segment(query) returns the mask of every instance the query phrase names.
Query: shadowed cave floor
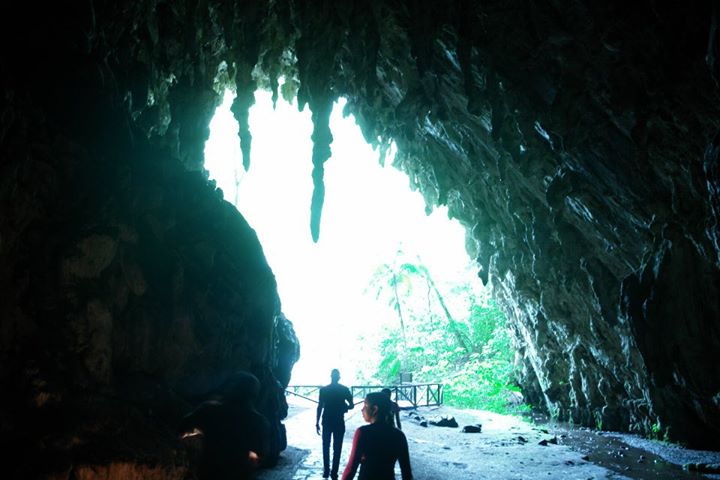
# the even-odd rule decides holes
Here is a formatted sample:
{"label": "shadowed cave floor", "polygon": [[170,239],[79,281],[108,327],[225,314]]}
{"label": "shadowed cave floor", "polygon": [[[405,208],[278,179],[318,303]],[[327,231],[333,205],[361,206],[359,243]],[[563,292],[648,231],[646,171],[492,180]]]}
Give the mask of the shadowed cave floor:
{"label": "shadowed cave floor", "polygon": [[[453,415],[459,423],[460,428],[422,427],[402,412],[403,429],[408,439],[414,480],[467,480],[484,479],[488,480],[573,479],[690,479],[713,478],[720,479],[720,475],[706,475],[684,471],[680,465],[688,463],[720,463],[720,452],[695,451],[629,435],[572,428],[557,424],[535,425],[516,418],[483,411],[460,409],[445,406],[438,408],[424,408],[419,410],[420,414],[430,419],[436,416]],[[322,478],[322,462],[320,437],[314,431],[315,409],[313,403],[292,403],[286,423],[289,447],[282,455],[278,466],[274,469],[262,472],[257,476],[258,480],[309,480]],[[355,429],[364,424],[358,407],[346,415],[347,428],[341,463],[341,473],[347,459]],[[482,434],[461,433],[462,426],[476,423],[483,424]],[[557,444],[540,445],[541,440],[557,439]],[[400,478],[398,469],[395,475]]]}

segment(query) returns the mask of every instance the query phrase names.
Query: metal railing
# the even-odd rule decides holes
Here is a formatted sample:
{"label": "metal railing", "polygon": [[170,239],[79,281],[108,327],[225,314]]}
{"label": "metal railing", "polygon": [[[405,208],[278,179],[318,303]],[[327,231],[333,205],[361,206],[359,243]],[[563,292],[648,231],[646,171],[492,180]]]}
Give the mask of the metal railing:
{"label": "metal railing", "polygon": [[308,400],[315,403],[318,403],[319,389],[323,387],[322,385],[288,385],[285,390],[286,396],[289,394]]}
{"label": "metal railing", "polygon": [[[391,396],[398,404],[401,409],[405,409],[416,408],[422,406],[438,406],[443,404],[443,384],[437,383],[425,383],[419,384],[379,385],[354,385],[349,387],[355,402],[361,401],[368,393],[379,391],[384,388],[389,388],[392,392]],[[286,388],[286,395],[293,395],[315,403],[318,402],[319,391],[324,385],[291,385]]]}

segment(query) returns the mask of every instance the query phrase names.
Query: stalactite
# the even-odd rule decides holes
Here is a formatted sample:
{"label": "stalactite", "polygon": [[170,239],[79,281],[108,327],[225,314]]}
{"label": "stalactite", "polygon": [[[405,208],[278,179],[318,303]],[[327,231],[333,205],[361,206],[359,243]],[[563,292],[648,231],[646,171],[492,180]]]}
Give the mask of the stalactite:
{"label": "stalactite", "polygon": [[333,101],[330,97],[314,99],[310,105],[314,128],[312,136],[313,146],[312,160],[313,164],[312,176],[314,189],[312,194],[310,227],[313,241],[316,242],[319,240],[320,224],[325,194],[324,179],[324,163],[330,158],[331,154],[330,144],[332,143],[333,139],[329,126],[329,120],[332,109]]}
{"label": "stalactite", "polygon": [[329,2],[321,4],[310,2],[297,2],[297,20],[302,33],[297,42],[298,69],[301,83],[297,96],[299,109],[303,110],[305,103],[310,106],[314,128],[312,136],[313,144],[313,167],[312,176],[314,189],[311,204],[310,230],[314,242],[319,240],[320,224],[325,194],[324,179],[324,164],[331,156],[330,144],[333,140],[329,125],[329,118],[336,95],[332,90],[332,77],[336,68],[336,57],[346,30],[342,26],[342,10],[348,6],[343,2]]}
{"label": "stalactite", "polygon": [[279,92],[279,84],[277,71],[273,69],[269,74],[270,86],[272,93],[272,99],[273,109],[275,110],[277,106],[277,101],[279,97],[278,90]]}
{"label": "stalactite", "polygon": [[236,20],[232,23],[232,50],[236,56],[235,60],[236,75],[235,79],[236,89],[236,97],[233,102],[231,109],[235,118],[238,122],[239,128],[238,134],[240,142],[243,160],[243,167],[247,171],[250,166],[252,136],[249,129],[249,110],[255,102],[254,92],[258,88],[253,76],[253,70],[259,58],[260,48],[260,30],[264,12],[262,8],[263,4],[258,2],[244,2],[235,6],[238,8]]}
{"label": "stalactite", "polygon": [[279,96],[279,78],[287,73],[284,59],[287,52],[291,50],[294,42],[294,35],[289,20],[289,2],[283,1],[277,1],[270,4],[261,35],[264,49],[261,53],[261,59],[260,64],[263,71],[267,74],[269,85],[272,95],[273,108],[275,110]]}
{"label": "stalactite", "polygon": [[250,165],[250,157],[252,137],[249,127],[249,110],[255,102],[254,93],[257,87],[252,77],[252,68],[253,66],[242,60],[236,64],[236,96],[232,104],[231,109],[239,127],[238,133],[241,149],[243,161],[243,167],[247,171]]}

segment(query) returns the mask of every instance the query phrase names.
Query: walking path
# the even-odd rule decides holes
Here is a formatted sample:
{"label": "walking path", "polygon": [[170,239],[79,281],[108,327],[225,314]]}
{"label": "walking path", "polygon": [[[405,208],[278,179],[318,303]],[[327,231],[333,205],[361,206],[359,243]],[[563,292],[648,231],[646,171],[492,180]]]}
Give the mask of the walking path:
{"label": "walking path", "polygon": [[[624,442],[621,435],[555,426],[534,425],[519,418],[482,411],[442,407],[418,410],[420,414],[430,419],[442,415],[453,415],[461,428],[423,427],[408,417],[406,411],[401,414],[403,429],[408,439],[414,480],[502,480],[575,479],[579,480],[602,479],[698,479],[709,478],[684,471],[676,465],[665,460],[657,449],[635,448]],[[289,417],[285,422],[288,434],[288,448],[282,455],[278,467],[260,473],[257,480],[309,480],[322,478],[322,464],[321,441],[315,430],[315,406],[308,402],[291,404]],[[346,432],[341,463],[341,474],[348,458],[355,429],[364,424],[359,404],[346,415]],[[720,462],[720,452],[698,452],[697,461],[712,463]],[[482,433],[472,434],[461,432],[462,426],[482,423]],[[655,447],[678,449],[655,441]],[[684,453],[682,458],[691,458],[692,451],[681,449]],[[395,475],[400,479],[399,468]]]}

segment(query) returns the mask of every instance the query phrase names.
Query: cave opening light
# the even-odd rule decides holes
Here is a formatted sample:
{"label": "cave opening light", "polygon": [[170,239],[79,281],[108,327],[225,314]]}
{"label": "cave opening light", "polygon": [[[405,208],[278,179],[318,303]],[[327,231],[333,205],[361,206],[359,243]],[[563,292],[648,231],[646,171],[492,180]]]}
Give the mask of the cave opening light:
{"label": "cave opening light", "polygon": [[[448,219],[446,207],[438,207],[428,216],[421,193],[410,191],[408,176],[392,167],[380,165],[377,152],[367,143],[352,116],[342,118],[344,98],[336,103],[329,123],[333,136],[332,156],[325,164],[325,198],[319,243],[312,242],[309,225],[312,190],[312,125],[309,109],[299,112],[296,105],[280,100],[274,111],[270,92],[258,90],[249,118],[252,140],[251,163],[247,173],[243,168],[236,122],[230,110],[234,94],[227,92],[210,125],[211,133],[205,148],[205,167],[228,201],[236,206],[258,235],[268,262],[276,277],[284,314],[292,321],[301,345],[301,357],[293,371],[291,384],[319,384],[328,382],[331,367],[341,369],[343,383],[348,385],[367,380],[370,372],[380,361],[374,339],[386,325],[396,322],[395,313],[370,285],[379,266],[393,264],[399,252],[423,262],[440,285],[463,274],[477,278],[465,249],[465,231],[458,221]],[[393,163],[391,151],[384,165]]]}

